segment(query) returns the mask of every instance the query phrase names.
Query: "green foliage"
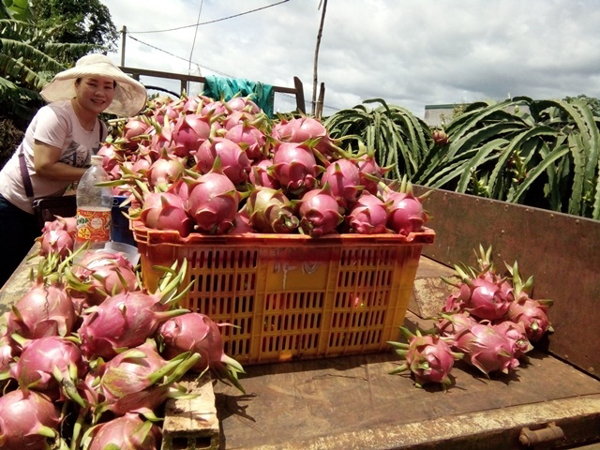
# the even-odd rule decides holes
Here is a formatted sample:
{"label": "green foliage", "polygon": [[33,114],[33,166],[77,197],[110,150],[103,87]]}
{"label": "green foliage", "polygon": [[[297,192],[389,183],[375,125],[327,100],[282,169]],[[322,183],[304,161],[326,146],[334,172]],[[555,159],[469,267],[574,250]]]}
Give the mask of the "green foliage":
{"label": "green foliage", "polygon": [[0,169],[4,166],[6,162],[10,157],[22,139],[24,133],[9,119],[0,119]]}
{"label": "green foliage", "polygon": [[367,151],[373,152],[378,162],[383,166],[394,165],[394,172],[398,180],[405,174],[411,177],[417,170],[421,162],[426,155],[431,141],[431,132],[428,125],[404,108],[388,104],[382,99],[370,99],[363,102],[365,104],[377,103],[381,104],[371,110],[364,105],[358,105],[353,108],[339,111],[326,119],[324,123],[333,138],[342,139],[345,145],[354,149],[359,148],[359,142],[366,146]]}
{"label": "green foliage", "polygon": [[396,172],[391,176],[400,180],[405,174],[413,183],[510,202],[514,202],[600,220],[600,138],[597,109],[600,105],[600,101],[584,96],[562,100],[545,100],[535,101],[525,96],[500,102],[488,101],[470,104],[443,127],[448,139],[432,140],[432,130],[405,110],[396,106],[389,106],[382,100],[372,100],[364,103],[382,103],[379,107],[369,110],[363,105],[336,113],[324,122],[332,136],[350,143],[353,148],[358,140],[373,151],[380,165],[396,164]]}

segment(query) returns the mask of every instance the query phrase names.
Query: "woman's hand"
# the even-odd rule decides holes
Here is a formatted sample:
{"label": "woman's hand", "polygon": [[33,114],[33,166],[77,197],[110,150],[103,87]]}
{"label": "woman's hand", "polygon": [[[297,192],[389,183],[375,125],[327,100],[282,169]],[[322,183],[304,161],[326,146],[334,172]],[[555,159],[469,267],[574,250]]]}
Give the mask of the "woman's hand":
{"label": "woman's hand", "polygon": [[62,152],[60,148],[52,146],[36,140],[33,147],[34,155],[34,165],[36,173],[41,176],[57,180],[78,181],[87,169],[74,167],[59,161]]}

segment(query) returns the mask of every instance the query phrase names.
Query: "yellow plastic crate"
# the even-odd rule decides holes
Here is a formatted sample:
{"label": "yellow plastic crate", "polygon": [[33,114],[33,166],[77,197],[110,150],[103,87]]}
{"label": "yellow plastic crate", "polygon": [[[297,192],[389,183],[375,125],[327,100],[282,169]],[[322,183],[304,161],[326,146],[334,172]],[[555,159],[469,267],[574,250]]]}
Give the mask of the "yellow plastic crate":
{"label": "yellow plastic crate", "polygon": [[423,245],[434,242],[435,233],[429,229],[405,237],[391,234],[371,235],[346,234],[326,236],[316,239],[301,235],[265,234],[249,234],[237,236],[208,236],[194,233],[183,239],[177,233],[147,229],[139,222],[133,222],[132,227],[141,257],[142,274],[145,287],[154,290],[161,272],[152,267],[156,265],[168,266],[185,258],[188,262],[187,283],[194,282],[181,306],[207,315],[217,322],[226,322],[239,326],[221,328],[226,353],[244,364],[252,364],[383,351],[389,349],[388,340],[397,340],[399,326],[403,323]]}

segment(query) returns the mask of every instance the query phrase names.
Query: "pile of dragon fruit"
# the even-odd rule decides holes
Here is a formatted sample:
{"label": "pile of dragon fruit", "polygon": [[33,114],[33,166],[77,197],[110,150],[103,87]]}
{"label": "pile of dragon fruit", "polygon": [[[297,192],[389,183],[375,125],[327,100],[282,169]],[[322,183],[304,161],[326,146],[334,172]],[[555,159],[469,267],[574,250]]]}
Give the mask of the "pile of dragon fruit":
{"label": "pile of dragon fruit", "polygon": [[132,197],[131,218],[141,220],[147,228],[159,230],[176,230],[183,238],[194,232],[205,234],[278,233],[300,233],[314,237],[337,233],[355,233],[368,234],[393,233],[405,235],[421,230],[427,219],[420,200],[413,195],[410,183],[385,180],[386,168],[379,167],[372,152],[362,149],[342,149],[340,141],[332,140],[320,120],[309,117],[269,119],[249,98],[236,97],[226,102],[200,96],[176,99],[158,97],[150,102],[147,111],[117,126],[112,138],[100,150],[115,193]]}
{"label": "pile of dragon fruit", "polygon": [[456,291],[449,295],[440,315],[436,320],[432,329],[413,333],[403,326],[400,330],[408,342],[389,342],[405,360],[393,373],[410,371],[419,387],[428,383],[441,383],[445,388],[453,383],[449,376],[455,361],[461,359],[486,376],[496,373],[511,374],[526,358],[526,353],[533,349],[532,343],[539,342],[547,333],[553,331],[547,312],[553,300],[532,298],[533,286],[533,276],[523,281],[516,261],[512,266],[505,263],[507,271],[505,276],[501,275],[491,259],[492,247],[485,250],[480,246],[476,267],[454,266],[461,281],[456,283],[449,279],[443,280],[456,287]]}
{"label": "pile of dragon fruit", "polygon": [[166,399],[190,397],[180,379],[189,372],[195,377],[209,371],[214,378],[235,386],[243,392],[237,376],[244,371],[239,363],[223,353],[223,345],[218,325],[205,315],[178,308],[177,303],[190,287],[181,285],[186,273],[186,263],[163,268],[164,274],[155,293],[141,287],[138,273],[123,254],[104,251],[87,252],[86,246],[72,253],[75,218],[58,218],[53,222],[47,222],[40,240],[40,262],[33,274],[29,291],[13,305],[12,310],[3,315],[0,326],[0,377],[3,387],[0,403],[0,449],[98,449],[115,448],[158,449],[161,445],[160,416]]}

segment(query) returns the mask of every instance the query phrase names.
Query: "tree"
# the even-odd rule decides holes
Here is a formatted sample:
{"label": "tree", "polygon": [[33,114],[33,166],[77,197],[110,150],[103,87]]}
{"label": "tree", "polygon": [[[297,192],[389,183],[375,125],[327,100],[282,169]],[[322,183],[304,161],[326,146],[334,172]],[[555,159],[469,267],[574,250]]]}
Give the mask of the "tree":
{"label": "tree", "polygon": [[98,0],[34,0],[32,6],[34,20],[38,27],[45,29],[53,29],[59,24],[60,28],[54,36],[55,42],[88,44],[96,46],[106,51],[115,51],[118,34],[112,21],[109,9]]}
{"label": "tree", "polygon": [[581,101],[589,107],[592,111],[595,116],[600,116],[600,100],[597,98],[587,96],[583,94],[581,94],[575,97],[568,97],[568,96],[563,99],[568,102],[572,102],[576,100]]}

